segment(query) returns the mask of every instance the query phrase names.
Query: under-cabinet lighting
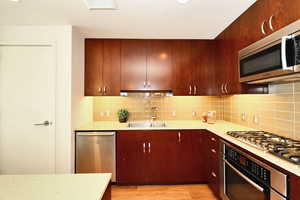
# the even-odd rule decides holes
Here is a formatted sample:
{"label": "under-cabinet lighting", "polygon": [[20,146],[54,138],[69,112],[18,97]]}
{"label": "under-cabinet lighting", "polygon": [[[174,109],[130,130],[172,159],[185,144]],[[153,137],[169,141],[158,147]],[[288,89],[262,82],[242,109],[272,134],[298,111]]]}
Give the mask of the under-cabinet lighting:
{"label": "under-cabinet lighting", "polygon": [[84,0],[84,1],[86,4],[89,10],[110,10],[117,9],[117,5],[115,1],[116,0]]}

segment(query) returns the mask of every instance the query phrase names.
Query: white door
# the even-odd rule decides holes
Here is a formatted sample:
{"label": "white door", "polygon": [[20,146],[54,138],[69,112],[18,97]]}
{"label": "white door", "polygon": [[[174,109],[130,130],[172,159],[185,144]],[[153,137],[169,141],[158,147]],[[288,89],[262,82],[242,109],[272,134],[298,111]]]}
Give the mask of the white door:
{"label": "white door", "polygon": [[[55,173],[55,125],[54,121],[55,117],[55,59],[54,48],[51,46],[18,45],[6,46],[0,45],[0,174],[20,174]],[[54,123],[47,125],[33,125],[43,123],[45,120]]]}

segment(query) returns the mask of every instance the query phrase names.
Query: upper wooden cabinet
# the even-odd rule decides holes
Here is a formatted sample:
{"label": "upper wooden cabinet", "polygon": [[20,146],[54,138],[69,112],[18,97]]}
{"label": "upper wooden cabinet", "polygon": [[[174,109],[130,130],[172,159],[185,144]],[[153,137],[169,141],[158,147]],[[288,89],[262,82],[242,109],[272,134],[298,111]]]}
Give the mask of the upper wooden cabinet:
{"label": "upper wooden cabinet", "polygon": [[121,90],[129,91],[132,90],[146,90],[147,88],[147,51],[148,41],[146,40],[122,40],[121,45]]}
{"label": "upper wooden cabinet", "polygon": [[122,73],[121,84],[121,90],[127,91],[144,90],[172,90],[172,62],[171,47],[170,42],[163,40],[122,40],[121,55],[121,69]]}
{"label": "upper wooden cabinet", "polygon": [[177,41],[173,41],[173,57],[174,77],[173,90],[173,94],[177,96],[182,96],[193,95],[193,88],[194,90],[193,82],[194,76],[193,78],[193,73],[195,70],[195,66],[196,66],[192,58],[192,42],[189,40],[175,40]]}
{"label": "upper wooden cabinet", "polygon": [[86,39],[85,42],[85,96],[118,96],[120,93],[120,40],[108,40],[90,39]]}

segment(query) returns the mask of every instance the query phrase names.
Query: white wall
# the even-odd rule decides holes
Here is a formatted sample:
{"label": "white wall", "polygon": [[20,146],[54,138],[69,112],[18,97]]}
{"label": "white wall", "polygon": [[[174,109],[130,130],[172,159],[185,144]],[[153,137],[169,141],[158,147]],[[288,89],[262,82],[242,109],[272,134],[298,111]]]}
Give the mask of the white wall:
{"label": "white wall", "polygon": [[56,70],[56,90],[55,127],[56,137],[55,141],[56,145],[55,159],[56,173],[67,173],[72,172],[72,142],[71,105],[71,86],[72,50],[72,26],[0,26],[0,44],[19,44],[44,43],[46,44],[55,42],[57,67]]}
{"label": "white wall", "polygon": [[79,127],[88,123],[92,122],[92,105],[93,107],[92,97],[84,97],[84,38],[80,34],[78,30],[73,26],[72,33],[72,107],[71,111],[72,131],[73,132],[72,137],[72,149],[71,156],[72,170],[74,170],[74,163],[75,156],[74,158],[75,152],[74,143],[75,139],[74,134],[74,130]]}

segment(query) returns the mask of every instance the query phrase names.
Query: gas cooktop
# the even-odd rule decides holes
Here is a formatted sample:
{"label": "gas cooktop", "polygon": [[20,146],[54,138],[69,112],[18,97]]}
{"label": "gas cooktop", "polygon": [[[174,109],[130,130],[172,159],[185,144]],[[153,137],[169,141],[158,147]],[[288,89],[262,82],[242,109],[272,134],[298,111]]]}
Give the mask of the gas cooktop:
{"label": "gas cooktop", "polygon": [[267,152],[269,152],[279,157],[294,163],[300,165],[300,141],[298,141],[283,137],[270,133],[262,131],[228,131],[227,134],[245,143],[249,144]]}

